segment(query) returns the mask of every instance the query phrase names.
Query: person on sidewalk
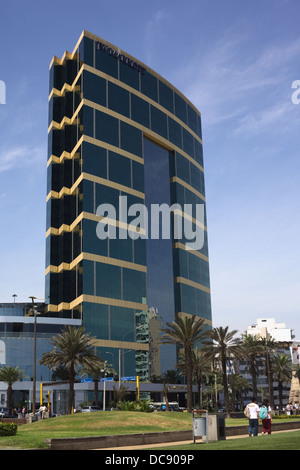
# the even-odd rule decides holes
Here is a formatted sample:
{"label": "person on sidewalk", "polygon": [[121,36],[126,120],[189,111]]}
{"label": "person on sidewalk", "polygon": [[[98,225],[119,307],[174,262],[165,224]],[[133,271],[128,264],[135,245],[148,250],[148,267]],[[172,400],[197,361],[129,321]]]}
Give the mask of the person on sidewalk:
{"label": "person on sidewalk", "polygon": [[262,427],[263,425],[262,431],[262,435],[267,434],[271,434],[271,425],[272,419],[271,412],[271,408],[268,402],[268,400],[264,400],[263,404],[261,408],[266,407],[267,411],[267,417],[263,419],[262,420]]}
{"label": "person on sidewalk", "polygon": [[251,403],[247,405],[249,410],[249,437],[258,435],[258,428],[259,410],[260,408],[257,403],[255,398],[254,397]]}

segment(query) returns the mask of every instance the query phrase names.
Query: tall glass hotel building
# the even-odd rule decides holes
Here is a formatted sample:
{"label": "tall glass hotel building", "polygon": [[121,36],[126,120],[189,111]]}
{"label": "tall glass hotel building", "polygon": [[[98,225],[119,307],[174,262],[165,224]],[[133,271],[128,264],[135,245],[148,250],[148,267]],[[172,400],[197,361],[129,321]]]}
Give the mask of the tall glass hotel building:
{"label": "tall glass hotel building", "polygon": [[[180,315],[195,315],[205,319],[211,326],[211,311],[209,267],[206,224],[204,219],[204,242],[198,250],[187,250],[185,237],[175,238],[173,230],[170,237],[150,237],[142,228],[138,236],[130,235],[130,220],[119,220],[120,196],[126,196],[128,208],[135,204],[143,204],[149,211],[154,204],[179,204],[205,205],[204,177],[200,113],[178,90],[158,74],[125,52],[94,35],[84,31],[72,53],[65,52],[61,59],[54,57],[50,66],[48,149],[47,229],[46,234],[46,298],[48,302],[48,316],[80,319],[86,331],[96,338],[95,343],[100,355],[122,375],[138,375],[146,380],[149,375],[160,375],[176,366],[176,348],[170,345],[160,345],[158,337],[160,328]],[[99,222],[101,218],[97,210],[101,204],[111,204],[116,210],[116,237],[99,237]],[[194,213],[189,215],[182,212],[182,220],[189,219],[193,225],[201,225]],[[114,220],[106,218],[107,227],[114,227]]]}

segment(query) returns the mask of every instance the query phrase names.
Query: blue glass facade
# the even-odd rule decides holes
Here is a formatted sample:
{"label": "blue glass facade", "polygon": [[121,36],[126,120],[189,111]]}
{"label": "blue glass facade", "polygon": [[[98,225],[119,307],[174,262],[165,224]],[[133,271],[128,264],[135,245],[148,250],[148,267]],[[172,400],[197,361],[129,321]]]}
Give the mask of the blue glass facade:
{"label": "blue glass facade", "polygon": [[[181,93],[151,69],[118,48],[87,32],[83,32],[73,52],[64,54],[62,59],[54,58],[50,67],[48,148],[47,230],[46,235],[46,297],[49,301],[47,315],[81,320],[87,331],[97,338],[100,355],[122,375],[138,375],[148,379],[151,338],[147,313],[149,308],[154,308],[163,324],[175,319],[176,315],[195,314],[211,323],[209,272],[206,223],[204,230],[204,244],[196,251],[187,251],[185,233],[180,240],[172,235],[167,239],[154,239],[142,231],[138,237],[133,235],[130,225],[135,217],[123,219],[123,201],[126,196],[127,209],[134,204],[144,205],[150,214],[152,204],[191,204],[194,210],[190,217],[192,227],[197,225],[195,204],[205,204],[205,194],[200,113]],[[158,375],[175,366],[177,352],[170,346],[164,346],[161,351]],[[105,212],[105,230],[98,211],[103,204],[110,204],[115,210],[115,217]],[[114,238],[98,235],[106,231],[117,234]]]}

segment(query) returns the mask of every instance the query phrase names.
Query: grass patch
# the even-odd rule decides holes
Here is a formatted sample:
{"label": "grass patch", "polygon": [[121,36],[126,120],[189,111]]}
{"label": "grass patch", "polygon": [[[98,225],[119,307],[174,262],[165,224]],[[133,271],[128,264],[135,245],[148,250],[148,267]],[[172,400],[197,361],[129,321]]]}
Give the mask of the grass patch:
{"label": "grass patch", "polygon": [[207,444],[205,443],[200,443],[184,445],[164,447],[159,447],[159,451],[166,450],[172,450],[177,452],[182,451],[229,450],[286,450],[300,450],[300,431],[293,431],[289,432],[282,432],[275,434],[253,437],[239,438],[221,441],[212,442]]}
{"label": "grass patch", "polygon": [[[167,412],[144,413],[140,412],[120,411],[104,412],[80,413],[73,415],[67,415],[18,426],[17,434],[14,436],[6,436],[0,437],[0,448],[9,447],[21,449],[30,448],[38,449],[48,447],[44,443],[45,439],[95,436],[138,433],[173,431],[192,429],[192,415],[187,413]],[[215,443],[204,444],[190,444],[193,446],[189,450],[208,450],[214,446],[235,449],[239,440],[243,442],[243,438],[221,441]],[[240,419],[225,419],[226,427],[244,425],[248,425],[248,421],[245,417]],[[276,435],[269,436],[260,436],[254,439],[264,439],[271,442]],[[248,437],[245,444],[246,448],[250,445],[255,445],[258,443],[250,442]],[[286,433],[280,433],[282,440]],[[278,449],[277,442],[274,448]],[[296,431],[291,435],[296,436]],[[298,443],[300,441],[298,433]],[[299,443],[297,449],[299,449]]]}
{"label": "grass patch", "polygon": [[105,412],[81,413],[53,418],[19,426],[16,436],[4,437],[0,437],[0,448],[9,446],[21,448],[45,448],[44,440],[52,438],[96,436],[151,432],[157,432],[181,430],[192,429],[192,417],[189,413],[162,412],[150,413],[119,411]]}

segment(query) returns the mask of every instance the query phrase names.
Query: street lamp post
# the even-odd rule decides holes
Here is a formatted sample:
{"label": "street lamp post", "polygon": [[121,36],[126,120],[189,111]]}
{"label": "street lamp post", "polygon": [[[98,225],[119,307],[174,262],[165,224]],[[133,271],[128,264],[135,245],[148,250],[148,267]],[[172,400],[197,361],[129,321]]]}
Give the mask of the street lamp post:
{"label": "street lamp post", "polygon": [[34,348],[33,369],[33,392],[32,407],[32,411],[33,415],[35,415],[36,409],[36,315],[40,313],[35,309],[34,304],[34,300],[38,298],[37,297],[31,296],[32,304],[32,309],[30,313],[28,313],[29,316],[31,312],[34,316]]}

